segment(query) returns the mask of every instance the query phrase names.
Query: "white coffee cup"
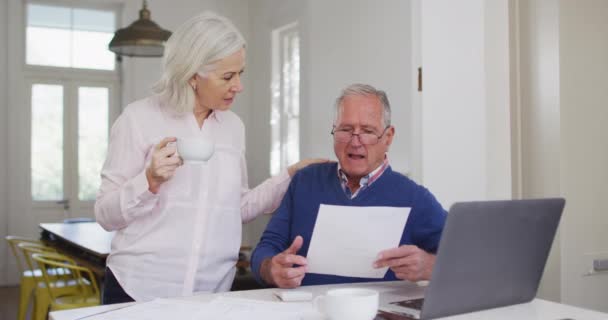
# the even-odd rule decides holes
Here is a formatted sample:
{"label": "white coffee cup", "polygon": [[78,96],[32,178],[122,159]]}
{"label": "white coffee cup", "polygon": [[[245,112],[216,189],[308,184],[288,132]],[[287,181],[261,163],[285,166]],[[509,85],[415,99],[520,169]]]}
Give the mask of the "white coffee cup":
{"label": "white coffee cup", "polygon": [[371,320],[375,318],[379,305],[379,292],[374,290],[361,288],[342,288],[329,290],[325,294],[314,299],[313,304],[317,310],[330,320]]}
{"label": "white coffee cup", "polygon": [[180,157],[186,162],[204,162],[210,159],[214,152],[214,143],[210,140],[202,138],[177,138],[177,150]]}

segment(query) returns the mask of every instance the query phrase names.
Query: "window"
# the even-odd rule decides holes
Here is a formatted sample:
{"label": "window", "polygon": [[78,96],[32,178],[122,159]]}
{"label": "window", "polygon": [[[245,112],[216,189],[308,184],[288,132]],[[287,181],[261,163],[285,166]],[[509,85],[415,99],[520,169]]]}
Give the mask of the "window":
{"label": "window", "polygon": [[63,200],[63,89],[62,85],[44,84],[32,84],[31,91],[31,113],[32,117],[31,121],[32,127],[31,146],[32,162],[31,160],[32,176],[32,198],[35,200]]}
{"label": "window", "polygon": [[25,61],[27,65],[24,75],[29,88],[28,92],[30,105],[31,199],[36,208],[49,208],[63,205],[68,217],[71,206],[77,216],[92,214],[92,204],[100,184],[100,170],[106,155],[110,125],[117,114],[117,104],[119,76],[115,66],[115,55],[107,49],[116,27],[117,11],[111,7],[70,7],[61,2],[56,6],[52,1],[27,3],[25,14]]}
{"label": "window", "polygon": [[108,141],[109,121],[108,113],[109,97],[109,89],[106,87],[83,87],[78,87],[78,147],[78,175],[79,179],[78,200],[94,200],[101,182],[99,173],[106,155]]}
{"label": "window", "polygon": [[300,83],[300,58],[298,24],[294,23],[273,31],[272,38],[272,82],[271,87],[272,101],[270,122],[271,128],[271,144],[270,171],[272,175],[278,174],[282,169],[299,160],[299,115]]}
{"label": "window", "polygon": [[26,64],[33,65],[108,70],[115,70],[115,55],[107,48],[116,27],[116,14],[112,11],[65,7],[30,3],[27,7],[26,52]]}

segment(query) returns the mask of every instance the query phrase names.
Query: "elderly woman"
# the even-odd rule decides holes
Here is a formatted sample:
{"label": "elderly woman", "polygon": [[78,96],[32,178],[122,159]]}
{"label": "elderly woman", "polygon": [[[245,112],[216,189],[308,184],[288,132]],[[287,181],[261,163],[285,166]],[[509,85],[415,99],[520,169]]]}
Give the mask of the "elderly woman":
{"label": "elderly woman", "polygon": [[[251,190],[248,186],[245,156],[245,140],[244,125],[238,116],[229,110],[237,94],[243,90],[241,78],[245,65],[245,41],[240,33],[228,19],[207,11],[185,22],[168,40],[163,62],[164,72],[154,89],[156,94],[127,106],[112,128],[108,154],[102,172],[102,182],[95,206],[95,213],[98,223],[107,230],[116,230],[107,264],[103,304],[133,301],[145,301],[160,297],[185,296],[200,291],[209,292],[228,291],[232,283],[241,240],[241,224],[276,209],[295,171],[315,160],[303,160]],[[184,163],[176,151],[175,142],[180,138],[212,140],[216,150],[207,163]]]}

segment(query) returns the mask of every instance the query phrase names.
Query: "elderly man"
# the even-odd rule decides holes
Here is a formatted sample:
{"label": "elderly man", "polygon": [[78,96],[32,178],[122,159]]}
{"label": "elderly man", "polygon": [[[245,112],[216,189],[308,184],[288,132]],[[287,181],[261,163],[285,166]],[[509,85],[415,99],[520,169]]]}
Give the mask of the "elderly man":
{"label": "elderly man", "polygon": [[293,178],[279,208],[273,216],[252,255],[252,269],[257,279],[267,285],[285,288],[291,288],[306,285],[379,281],[372,279],[308,273],[306,256],[320,205],[407,207],[412,209],[402,234],[399,247],[388,249],[378,253],[378,259],[374,263],[375,268],[390,267],[383,279],[387,281],[400,279],[414,281],[430,279],[441,234],[447,213],[428,190],[391,169],[386,154],[395,136],[395,129],[390,122],[390,106],[385,93],[368,85],[354,84],[344,89],[336,102],[336,113],[333,130],[334,150],[339,162],[313,165],[298,172]]}

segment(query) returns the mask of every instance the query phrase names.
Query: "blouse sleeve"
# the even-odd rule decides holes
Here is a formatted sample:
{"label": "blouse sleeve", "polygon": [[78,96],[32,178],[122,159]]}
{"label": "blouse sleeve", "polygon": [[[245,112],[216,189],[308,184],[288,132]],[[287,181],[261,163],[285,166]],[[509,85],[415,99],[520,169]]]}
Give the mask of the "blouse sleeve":
{"label": "blouse sleeve", "polygon": [[133,116],[127,108],[112,127],[106,160],[101,172],[101,184],[94,207],[95,214],[97,222],[105,229],[109,231],[121,229],[127,226],[134,220],[152,210],[158,201],[158,196],[150,192],[145,173],[146,163],[146,156],[149,150],[134,122]]}
{"label": "blouse sleeve", "polygon": [[286,169],[282,170],[277,176],[269,178],[253,189],[248,189],[248,180],[246,163],[244,155],[241,158],[241,180],[242,184],[241,191],[241,214],[243,222],[248,222],[254,219],[258,216],[264,213],[270,213],[277,209],[289,185],[291,179]]}

